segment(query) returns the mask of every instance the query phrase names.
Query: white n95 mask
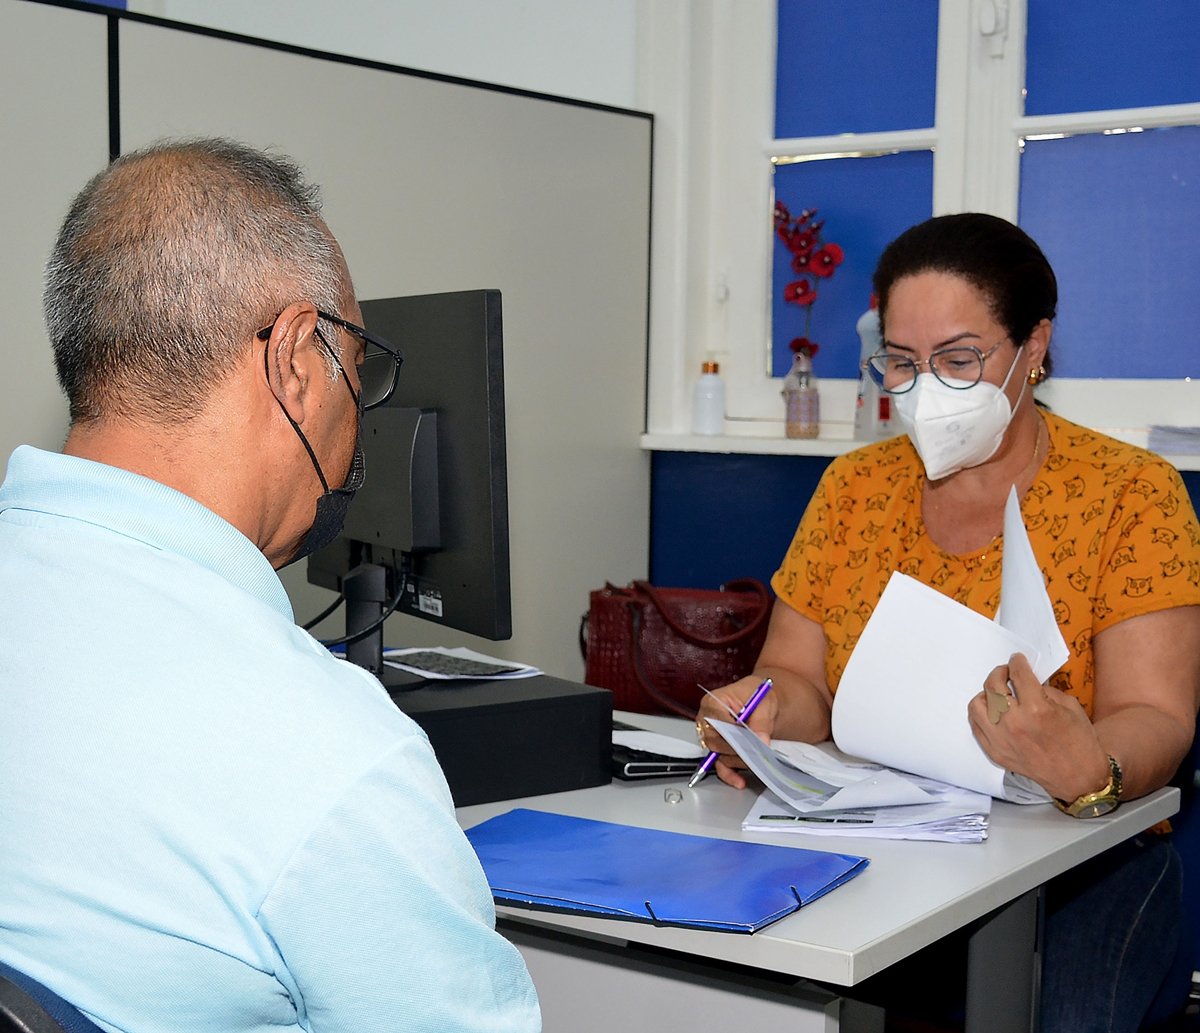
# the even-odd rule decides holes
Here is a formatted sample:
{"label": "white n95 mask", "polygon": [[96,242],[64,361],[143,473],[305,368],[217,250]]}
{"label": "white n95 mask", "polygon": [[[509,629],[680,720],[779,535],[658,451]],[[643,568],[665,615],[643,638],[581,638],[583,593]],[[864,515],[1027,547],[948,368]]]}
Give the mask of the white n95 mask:
{"label": "white n95 mask", "polygon": [[[937,480],[986,461],[997,451],[1012,417],[1013,409],[1004,392],[1020,354],[1019,349],[1003,383],[1000,387],[985,380],[962,388],[948,386],[931,373],[919,373],[910,391],[892,397],[900,419],[922,461],[929,480]],[[1018,403],[1026,388],[1023,381]]]}

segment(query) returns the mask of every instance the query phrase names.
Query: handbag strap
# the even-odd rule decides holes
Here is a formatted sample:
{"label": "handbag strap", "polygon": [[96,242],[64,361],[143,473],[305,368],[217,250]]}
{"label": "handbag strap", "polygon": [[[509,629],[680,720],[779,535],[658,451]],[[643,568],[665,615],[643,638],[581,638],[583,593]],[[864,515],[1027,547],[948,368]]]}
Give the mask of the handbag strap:
{"label": "handbag strap", "polygon": [[768,618],[770,611],[770,598],[765,586],[757,578],[734,579],[722,586],[721,590],[756,595],[759,602],[759,610],[747,625],[727,635],[708,637],[697,634],[676,621],[656,588],[646,581],[634,580],[631,585],[652,603],[670,629],[677,635],[697,646],[722,647],[735,644],[754,635]]}
{"label": "handbag strap", "polygon": [[638,681],[644,692],[664,709],[692,720],[696,719],[698,711],[674,699],[655,686],[646,672],[642,658],[641,635],[643,624],[643,610],[636,600],[632,599],[626,602],[632,617],[631,635],[632,639],[633,668]]}

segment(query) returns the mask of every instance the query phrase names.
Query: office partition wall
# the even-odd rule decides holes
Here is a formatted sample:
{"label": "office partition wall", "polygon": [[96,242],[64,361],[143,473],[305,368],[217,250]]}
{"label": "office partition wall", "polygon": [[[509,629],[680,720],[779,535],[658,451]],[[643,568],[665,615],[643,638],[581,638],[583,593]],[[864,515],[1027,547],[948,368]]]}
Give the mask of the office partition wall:
{"label": "office partition wall", "polygon": [[109,136],[107,94],[106,17],[13,0],[0,1],[0,95],[4,109],[0,127],[0,208],[3,245],[0,249],[0,309],[4,328],[0,348],[4,371],[0,378],[0,476],[12,449],[22,442],[53,449],[61,445],[67,426],[67,406],[54,378],[52,358],[42,321],[41,296],[43,265],[71,197],[107,161]]}
{"label": "office partition wall", "polygon": [[[323,187],[328,222],[344,248],[360,298],[496,287],[503,293],[514,636],[509,643],[465,642],[477,648],[531,662],[558,676],[581,677],[576,631],[590,587],[646,575],[649,549],[649,462],[637,443],[644,426],[648,307],[651,120],[643,114],[493,88],[200,31],[133,15],[113,14],[112,72],[122,151],[165,137],[220,134],[291,154]],[[100,23],[92,59],[105,68],[105,16],[21,0],[0,0],[6,44],[50,65],[61,36],[40,21]],[[390,643],[464,643],[429,624],[393,617],[385,639]],[[285,575],[299,618],[317,613],[331,597],[292,570]],[[85,176],[72,176],[67,184],[35,185],[60,214]],[[79,87],[101,106],[80,120],[108,139],[102,75],[99,87]],[[47,248],[53,229],[7,260],[38,266],[34,247]],[[43,134],[55,132],[52,116],[37,122]],[[92,172],[103,164],[103,152],[83,163]],[[38,130],[30,129],[26,145],[38,149]],[[0,391],[15,398],[19,389],[7,383]]]}

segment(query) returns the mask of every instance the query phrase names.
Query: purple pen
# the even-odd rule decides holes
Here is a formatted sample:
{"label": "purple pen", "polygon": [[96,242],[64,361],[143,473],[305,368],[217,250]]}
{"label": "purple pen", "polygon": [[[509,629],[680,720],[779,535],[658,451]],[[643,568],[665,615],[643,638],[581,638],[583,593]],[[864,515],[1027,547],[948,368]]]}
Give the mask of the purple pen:
{"label": "purple pen", "polygon": [[[736,719],[739,724],[743,723],[753,712],[772,687],[772,680],[768,677],[760,685],[738,714]],[[688,783],[688,788],[694,788],[709,772],[719,756],[718,751],[711,751],[701,763]]]}

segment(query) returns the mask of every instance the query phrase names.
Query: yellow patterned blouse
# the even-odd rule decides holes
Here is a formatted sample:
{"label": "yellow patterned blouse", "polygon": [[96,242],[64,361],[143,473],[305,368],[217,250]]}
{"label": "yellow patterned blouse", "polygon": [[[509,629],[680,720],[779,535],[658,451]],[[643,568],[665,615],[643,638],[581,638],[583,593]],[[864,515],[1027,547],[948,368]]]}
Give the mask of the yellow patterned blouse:
{"label": "yellow patterned blouse", "polygon": [[[1078,698],[1090,714],[1094,687],[1092,638],[1102,630],[1130,617],[1176,606],[1200,604],[1200,526],[1178,472],[1164,459],[1044,412],[1050,436],[1049,454],[1022,503],[1022,515],[1071,657],[1050,683]],[[835,691],[850,654],[894,569],[914,577],[986,616],[994,617],[999,601],[1003,538],[967,555],[948,554],[928,539],[919,505],[925,478],[921,461],[905,435],[851,452],[833,461],[817,488],[772,585],[780,599],[823,627],[826,638],[825,671],[830,691]]]}

